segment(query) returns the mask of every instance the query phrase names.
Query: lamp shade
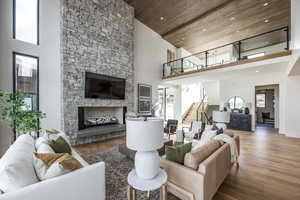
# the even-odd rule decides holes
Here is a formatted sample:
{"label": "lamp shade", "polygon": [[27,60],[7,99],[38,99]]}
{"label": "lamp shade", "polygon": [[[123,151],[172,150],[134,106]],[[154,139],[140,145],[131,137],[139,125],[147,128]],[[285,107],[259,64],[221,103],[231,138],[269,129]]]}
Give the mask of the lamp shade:
{"label": "lamp shade", "polygon": [[213,120],[214,122],[223,123],[229,123],[230,121],[230,112],[229,112],[213,111]]}
{"label": "lamp shade", "polygon": [[126,143],[128,148],[132,150],[141,151],[151,151],[156,150],[162,147],[163,145],[163,120],[161,119],[149,119],[145,121],[141,118],[131,118],[126,121]]}

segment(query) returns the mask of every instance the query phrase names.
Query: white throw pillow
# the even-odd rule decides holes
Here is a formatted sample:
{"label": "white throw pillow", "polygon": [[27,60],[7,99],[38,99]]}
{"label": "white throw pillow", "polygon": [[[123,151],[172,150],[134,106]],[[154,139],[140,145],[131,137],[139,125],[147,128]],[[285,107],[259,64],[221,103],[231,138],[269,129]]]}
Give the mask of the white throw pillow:
{"label": "white throw pillow", "polygon": [[36,151],[42,144],[48,144],[48,139],[47,138],[43,136],[44,137],[38,137],[40,138],[36,139],[35,144]]}
{"label": "white throw pillow", "polygon": [[35,151],[38,153],[55,153],[53,149],[51,148],[49,144],[44,143],[38,146],[40,147]]}
{"label": "white throw pillow", "polygon": [[29,135],[20,135],[17,139],[13,145],[8,150],[3,157],[4,160],[1,159],[0,180],[0,188],[4,193],[15,191],[21,188],[38,182],[39,181],[36,175],[33,165],[33,160],[32,156],[35,150],[35,143],[33,138]]}
{"label": "white throw pillow", "polygon": [[212,140],[217,134],[217,130],[214,130],[206,129],[203,133],[201,137],[201,140],[208,141]]}

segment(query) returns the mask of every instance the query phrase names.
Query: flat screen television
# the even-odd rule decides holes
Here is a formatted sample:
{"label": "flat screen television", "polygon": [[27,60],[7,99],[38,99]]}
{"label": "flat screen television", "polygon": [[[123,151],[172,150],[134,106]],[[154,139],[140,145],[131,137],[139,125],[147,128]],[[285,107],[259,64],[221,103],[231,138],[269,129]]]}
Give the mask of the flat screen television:
{"label": "flat screen television", "polygon": [[86,71],[85,78],[85,98],[89,98],[108,99],[125,99],[125,95],[126,81],[125,79],[108,76],[104,75],[87,72]]}

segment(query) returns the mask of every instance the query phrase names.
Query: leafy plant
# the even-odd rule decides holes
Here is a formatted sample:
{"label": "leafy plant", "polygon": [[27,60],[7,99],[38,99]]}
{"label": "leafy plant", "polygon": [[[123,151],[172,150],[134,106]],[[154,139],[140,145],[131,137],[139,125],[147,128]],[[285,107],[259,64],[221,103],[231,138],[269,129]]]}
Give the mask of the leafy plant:
{"label": "leafy plant", "polygon": [[40,131],[39,123],[39,120],[46,117],[45,113],[43,113],[39,111],[31,111],[29,107],[26,104],[24,100],[29,97],[31,96],[22,92],[18,91],[15,93],[7,93],[0,89],[0,122],[8,122],[8,126],[11,128],[14,128],[19,132],[23,134],[29,133],[36,132]]}

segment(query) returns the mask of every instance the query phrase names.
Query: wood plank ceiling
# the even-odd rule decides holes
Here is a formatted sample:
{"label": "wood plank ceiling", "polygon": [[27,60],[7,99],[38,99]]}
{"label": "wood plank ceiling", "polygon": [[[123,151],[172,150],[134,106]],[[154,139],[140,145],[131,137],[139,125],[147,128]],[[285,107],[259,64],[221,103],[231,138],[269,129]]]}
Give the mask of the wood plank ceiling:
{"label": "wood plank ceiling", "polygon": [[135,15],[137,19],[155,31],[172,44],[177,47],[182,47],[192,53],[195,53],[227,44],[262,33],[286,26],[290,26],[291,4],[290,0],[124,0],[135,8]]}

